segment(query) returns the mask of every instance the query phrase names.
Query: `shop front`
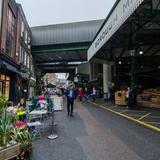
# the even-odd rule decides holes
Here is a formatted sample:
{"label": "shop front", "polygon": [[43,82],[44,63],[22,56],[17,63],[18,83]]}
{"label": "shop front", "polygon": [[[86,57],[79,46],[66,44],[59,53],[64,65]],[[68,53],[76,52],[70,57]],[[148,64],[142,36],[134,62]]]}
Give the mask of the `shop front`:
{"label": "shop front", "polygon": [[[115,81],[115,90],[122,92],[117,92],[118,98],[121,94],[124,103],[125,98],[124,94],[128,89],[130,94],[129,93],[128,101],[129,103],[130,97],[132,100],[130,101],[135,107],[137,96],[138,105],[146,106],[152,104],[152,106],[159,105],[159,96],[160,78],[159,80],[160,72],[160,25],[157,25],[160,21],[159,13],[160,9],[160,5],[159,0],[135,0],[129,1],[117,0],[115,4],[102,25],[88,50],[88,62],[95,58],[99,59],[104,60],[106,64],[113,61],[114,63],[112,77],[114,83]],[[103,78],[104,82],[108,81],[107,76]],[[108,82],[102,86],[104,87]]]}
{"label": "shop front", "polygon": [[16,93],[18,88],[17,87],[17,80],[20,72],[18,70],[18,65],[17,65],[13,62],[6,58],[2,56],[1,55],[0,64],[0,93],[4,94],[6,96],[7,100],[12,101],[15,103],[19,102],[18,101],[18,96],[14,96],[18,94]]}
{"label": "shop front", "polygon": [[11,77],[8,75],[1,74],[0,77],[0,92],[6,96],[6,97],[8,101],[10,96],[10,91]]}
{"label": "shop front", "polygon": [[20,97],[23,98],[28,99],[29,97],[29,89],[30,77],[30,73],[29,69],[21,65],[21,69],[19,82],[20,90]]}

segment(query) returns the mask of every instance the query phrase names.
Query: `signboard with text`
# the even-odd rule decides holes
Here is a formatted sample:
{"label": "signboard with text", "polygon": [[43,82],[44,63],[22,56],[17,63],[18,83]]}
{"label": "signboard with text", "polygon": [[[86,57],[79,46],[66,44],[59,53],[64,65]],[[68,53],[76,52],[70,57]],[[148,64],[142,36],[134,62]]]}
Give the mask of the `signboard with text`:
{"label": "signboard with text", "polygon": [[97,36],[88,50],[88,62],[100,49],[112,36],[122,25],[129,17],[137,8],[144,0],[120,0],[118,4],[117,4],[115,8],[106,22]]}

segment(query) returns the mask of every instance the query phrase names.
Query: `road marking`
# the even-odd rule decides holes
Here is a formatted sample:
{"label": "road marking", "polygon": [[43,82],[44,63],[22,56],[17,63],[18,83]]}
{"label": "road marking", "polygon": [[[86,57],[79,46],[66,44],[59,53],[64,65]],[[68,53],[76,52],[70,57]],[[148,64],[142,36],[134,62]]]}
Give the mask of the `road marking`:
{"label": "road marking", "polygon": [[130,117],[126,115],[115,111],[111,109],[107,108],[103,106],[98,106],[113,113],[120,116],[131,120],[138,123],[139,124],[143,125],[154,130],[158,132],[160,132],[160,128],[154,126],[143,121],[138,120],[134,118]]}
{"label": "road marking", "polygon": [[141,120],[150,115],[152,113],[147,113],[149,114],[146,114],[139,118],[138,120]]}
{"label": "road marking", "polygon": [[156,119],[160,118],[160,116],[150,116],[147,118],[154,118],[152,119],[156,118],[154,119],[158,118]]}
{"label": "road marking", "polygon": [[118,113],[124,113],[130,110],[125,110],[121,112]]}
{"label": "road marking", "polygon": [[159,124],[160,126],[160,123],[158,122],[154,122],[144,121],[151,124]]}
{"label": "road marking", "polygon": [[[116,106],[110,106],[112,107],[107,107],[113,109],[118,107]],[[102,105],[101,104],[101,106],[102,106]]]}

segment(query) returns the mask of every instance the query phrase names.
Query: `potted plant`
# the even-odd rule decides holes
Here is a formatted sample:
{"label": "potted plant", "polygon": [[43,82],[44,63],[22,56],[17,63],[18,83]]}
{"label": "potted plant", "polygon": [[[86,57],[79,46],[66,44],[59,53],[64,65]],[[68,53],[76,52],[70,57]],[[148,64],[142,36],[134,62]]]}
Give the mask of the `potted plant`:
{"label": "potted plant", "polygon": [[1,115],[0,120],[0,146],[7,146],[8,142],[9,144],[10,137],[10,133],[12,126],[11,118],[9,116],[5,110]]}
{"label": "potted plant", "polygon": [[29,150],[30,151],[32,147],[32,143],[30,142],[32,142],[34,138],[34,134],[29,132],[28,129],[27,129],[24,127],[17,127],[12,129],[14,130],[12,132],[14,136],[15,140],[15,141],[19,143],[21,148],[21,153],[18,158],[21,159],[22,159],[26,156],[26,152],[27,154]]}
{"label": "potted plant", "polygon": [[1,92],[0,94],[0,114],[3,112],[6,106],[6,102],[7,102],[5,97]]}

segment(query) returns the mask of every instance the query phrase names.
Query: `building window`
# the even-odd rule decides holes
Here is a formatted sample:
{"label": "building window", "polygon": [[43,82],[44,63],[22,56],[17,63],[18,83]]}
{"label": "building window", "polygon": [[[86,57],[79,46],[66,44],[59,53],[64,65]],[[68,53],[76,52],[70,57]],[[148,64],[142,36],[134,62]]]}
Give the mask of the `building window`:
{"label": "building window", "polygon": [[15,42],[15,35],[14,37],[15,31],[15,18],[13,14],[13,13],[9,7],[8,6],[7,21],[7,25],[6,40],[6,53],[13,58],[14,56],[14,49],[15,47],[14,48]]}
{"label": "building window", "polygon": [[24,38],[24,24],[22,20],[21,25],[21,37]]}
{"label": "building window", "polygon": [[27,58],[28,56],[27,61],[27,68],[29,68],[30,64],[30,58],[28,54]]}
{"label": "building window", "polygon": [[32,72],[32,57],[30,57],[30,68]]}
{"label": "building window", "polygon": [[24,63],[24,52],[22,47],[20,45],[20,63]]}
{"label": "building window", "polygon": [[31,40],[30,36],[28,36],[28,37],[28,48],[31,49],[31,44],[30,46]]}
{"label": "building window", "polygon": [[26,67],[27,63],[27,55],[25,51],[24,53],[24,64]]}
{"label": "building window", "polygon": [[28,34],[26,30],[25,35],[25,44],[29,43],[28,42]]}

